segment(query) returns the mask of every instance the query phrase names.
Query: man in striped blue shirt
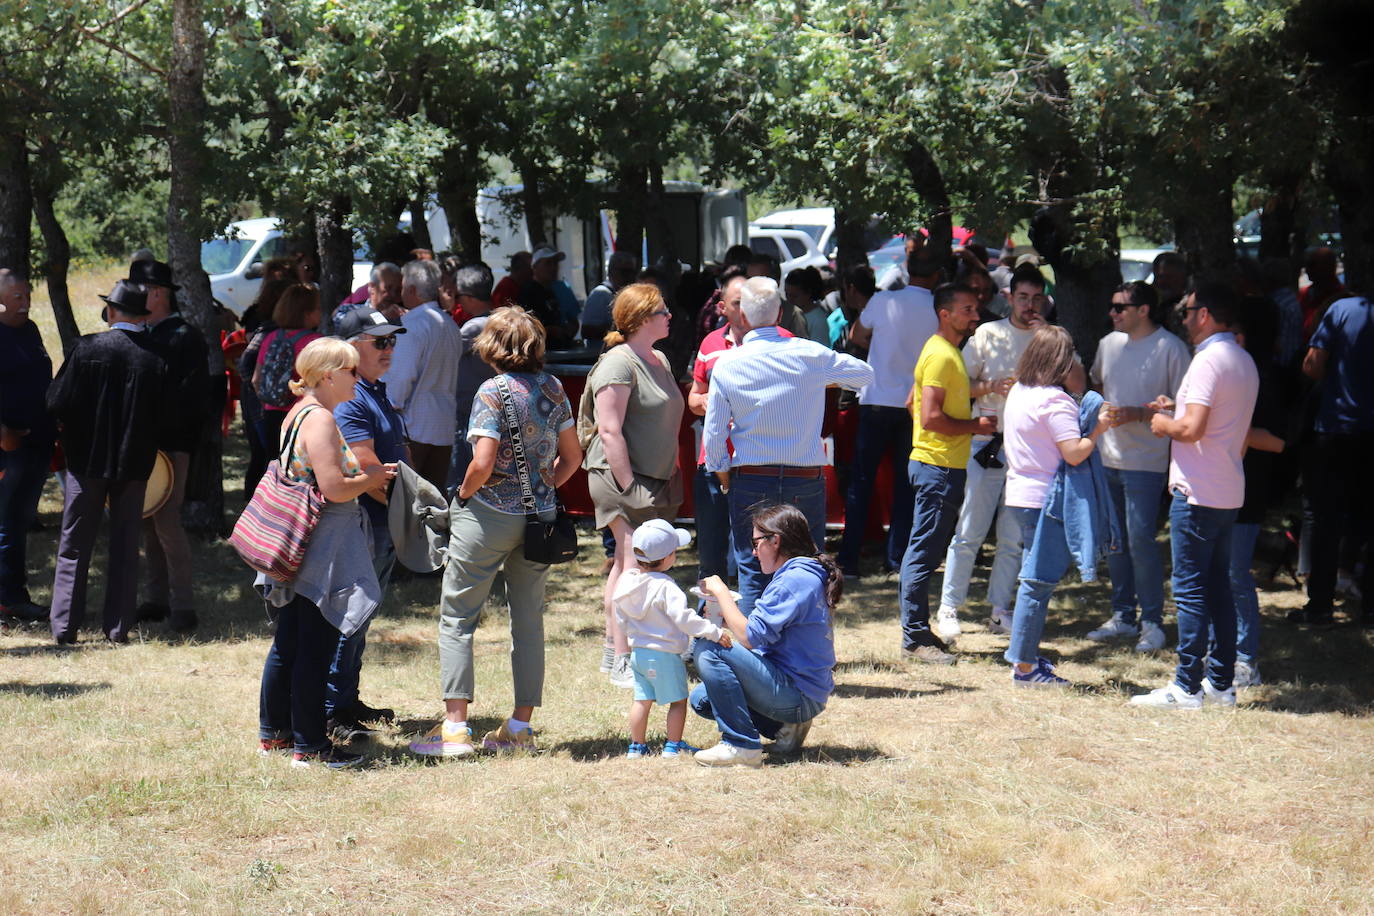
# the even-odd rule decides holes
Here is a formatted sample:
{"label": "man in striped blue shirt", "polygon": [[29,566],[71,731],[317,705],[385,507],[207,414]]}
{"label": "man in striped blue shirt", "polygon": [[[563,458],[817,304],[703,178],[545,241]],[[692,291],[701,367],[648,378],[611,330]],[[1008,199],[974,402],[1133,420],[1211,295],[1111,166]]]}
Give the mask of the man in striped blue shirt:
{"label": "man in striped blue shirt", "polygon": [[[717,476],[728,495],[733,543],[739,574],[740,608],[747,616],[770,577],[763,575],[753,554],[751,512],[756,505],[783,502],[795,503],[807,517],[816,545],[823,549],[825,530],[825,457],[821,441],[826,388],[833,385],[858,390],[873,381],[874,372],[866,362],[803,338],[784,339],[776,326],[781,300],[776,281],[758,276],[745,282],[739,302],[746,330],[742,343],[715,361],[707,403],[704,434],[706,468]],[[727,447],[727,438],[734,444],[733,457]]]}

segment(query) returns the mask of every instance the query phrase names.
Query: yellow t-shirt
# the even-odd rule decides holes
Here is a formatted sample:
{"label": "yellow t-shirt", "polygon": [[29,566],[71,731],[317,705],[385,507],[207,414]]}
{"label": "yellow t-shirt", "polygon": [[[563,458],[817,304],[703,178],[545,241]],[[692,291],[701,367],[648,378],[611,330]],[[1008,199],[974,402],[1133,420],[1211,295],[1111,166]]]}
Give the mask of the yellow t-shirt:
{"label": "yellow t-shirt", "polygon": [[920,420],[920,388],[934,387],[946,390],[943,409],[948,416],[958,419],[971,419],[971,403],[969,393],[969,381],[961,351],[938,334],[934,334],[925,343],[915,368],[914,379],[917,388],[911,459],[938,466],[961,469],[966,467],[970,457],[971,433],[952,436],[923,430]]}

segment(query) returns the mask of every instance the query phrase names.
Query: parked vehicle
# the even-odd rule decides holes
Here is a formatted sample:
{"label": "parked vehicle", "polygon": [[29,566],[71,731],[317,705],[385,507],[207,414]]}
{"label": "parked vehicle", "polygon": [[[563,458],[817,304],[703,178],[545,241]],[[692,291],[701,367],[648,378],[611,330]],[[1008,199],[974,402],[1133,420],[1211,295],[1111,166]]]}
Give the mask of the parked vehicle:
{"label": "parked vehicle", "polygon": [[1161,248],[1153,249],[1128,249],[1120,251],[1120,267],[1123,283],[1139,281],[1153,282],[1153,262],[1160,255],[1171,249]]}
{"label": "parked vehicle", "polygon": [[[289,255],[288,241],[281,231],[280,219],[272,218],[259,218],[232,223],[221,237],[202,242],[201,265],[209,276],[213,296],[217,303],[239,316],[252,304],[261,285],[264,261]],[[355,251],[352,289],[368,282],[372,265],[370,256],[363,245],[359,245]]]}
{"label": "parked vehicle", "polygon": [[749,244],[754,253],[770,256],[778,261],[783,278],[792,270],[811,266],[825,268],[830,266],[830,261],[819,249],[811,235],[798,229],[762,227],[752,223],[749,228]]}

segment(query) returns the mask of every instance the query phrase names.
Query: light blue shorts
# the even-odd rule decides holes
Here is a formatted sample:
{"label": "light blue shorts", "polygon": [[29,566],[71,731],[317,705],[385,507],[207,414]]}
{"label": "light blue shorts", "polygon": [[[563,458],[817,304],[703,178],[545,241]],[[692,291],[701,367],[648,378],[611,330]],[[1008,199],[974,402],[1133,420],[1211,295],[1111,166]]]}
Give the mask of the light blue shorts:
{"label": "light blue shorts", "polygon": [[688,687],[685,664],[680,656],[665,651],[634,647],[631,652],[631,664],[635,681],[634,700],[648,700],[663,705],[687,699]]}

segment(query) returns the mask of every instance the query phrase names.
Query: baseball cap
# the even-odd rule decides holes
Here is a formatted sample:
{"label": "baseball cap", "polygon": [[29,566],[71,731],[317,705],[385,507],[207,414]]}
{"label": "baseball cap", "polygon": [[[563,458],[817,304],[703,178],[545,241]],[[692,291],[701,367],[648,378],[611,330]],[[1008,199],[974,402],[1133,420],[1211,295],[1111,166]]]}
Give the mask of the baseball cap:
{"label": "baseball cap", "polygon": [[338,318],[336,322],[336,335],[346,341],[352,340],[362,335],[383,336],[406,333],[406,328],[391,323],[380,313],[372,308],[354,308]]}
{"label": "baseball cap", "polygon": [[540,246],[532,253],[530,262],[532,265],[540,261],[552,258],[561,261],[566,258],[566,254],[549,246]]}
{"label": "baseball cap", "polygon": [[632,546],[637,559],[649,562],[658,562],[677,549],[686,547],[692,538],[688,531],[674,527],[668,522],[661,519],[653,519],[636,528],[632,537]]}

